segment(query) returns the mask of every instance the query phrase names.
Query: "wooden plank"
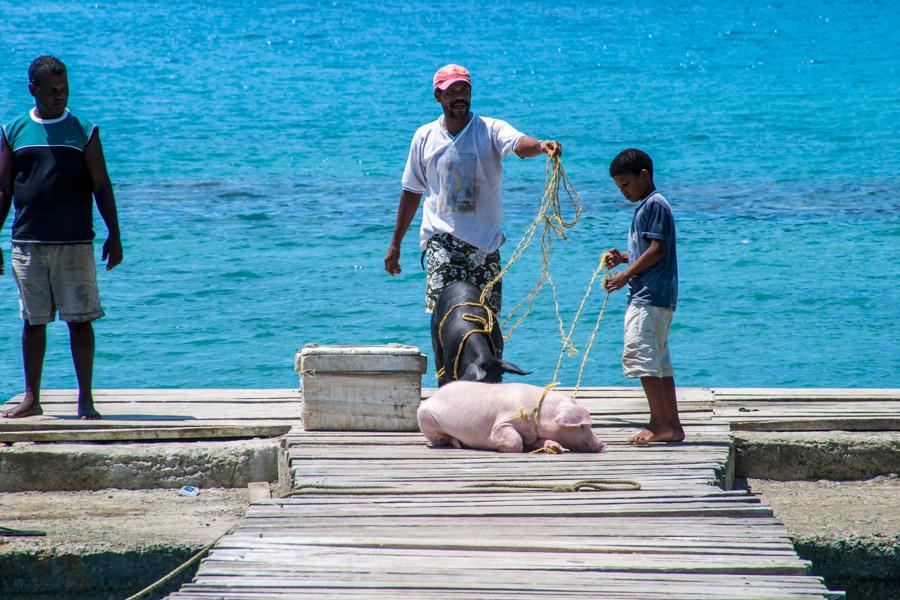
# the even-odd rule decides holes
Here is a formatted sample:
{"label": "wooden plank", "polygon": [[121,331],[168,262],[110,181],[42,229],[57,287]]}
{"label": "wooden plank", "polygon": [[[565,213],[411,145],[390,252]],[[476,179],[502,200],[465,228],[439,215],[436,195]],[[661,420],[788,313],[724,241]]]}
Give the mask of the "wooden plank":
{"label": "wooden plank", "polygon": [[578,585],[572,585],[571,576],[552,582],[531,582],[521,579],[480,580],[476,583],[467,583],[464,574],[449,573],[437,581],[419,582],[415,575],[401,574],[393,579],[370,581],[359,578],[332,586],[327,578],[304,574],[295,578],[263,572],[249,582],[240,585],[226,574],[211,576],[205,589],[189,583],[169,598],[271,598],[304,597],[327,598],[419,598],[426,597],[495,599],[606,598],[628,599],[633,598],[768,598],[823,598],[821,583],[817,589],[793,583],[794,576],[766,577],[755,575],[692,575],[698,582],[660,576],[653,580],[635,579],[635,574],[599,573],[578,574]]}
{"label": "wooden plank", "polygon": [[846,417],[830,419],[808,418],[787,418],[771,419],[747,420],[737,419],[732,422],[732,426],[735,430],[748,431],[874,431],[900,431],[900,417]]}
{"label": "wooden plank", "polygon": [[[214,388],[145,388],[111,389],[98,388],[91,391],[96,401],[119,398],[141,398],[145,400],[153,400],[157,398],[190,398],[198,401],[207,400],[230,399],[290,401],[296,401],[302,397],[300,389],[254,389],[244,388],[236,389]],[[47,389],[41,391],[41,403],[57,400],[77,400],[78,390],[68,389]],[[22,393],[11,397],[18,402],[23,397]]]}
{"label": "wooden plank", "polygon": [[556,551],[502,552],[440,548],[421,548],[367,547],[363,553],[357,548],[333,547],[327,548],[305,545],[268,544],[260,543],[232,548],[227,545],[230,538],[226,536],[211,552],[210,558],[217,561],[230,561],[236,563],[252,563],[255,567],[267,564],[298,564],[297,568],[291,570],[347,569],[350,561],[354,566],[350,568],[360,574],[387,567],[393,572],[420,573],[426,580],[429,573],[443,573],[450,563],[456,568],[469,571],[502,570],[532,570],[543,569],[574,573],[589,571],[643,572],[651,571],[689,573],[755,573],[805,575],[810,563],[793,556],[742,556],[681,554],[659,555],[635,553],[616,554],[583,552],[575,554]]}
{"label": "wooden plank", "polygon": [[900,400],[900,388],[712,388],[711,392],[716,400],[725,399],[751,399],[755,400],[810,399],[829,397],[849,401],[879,399],[887,399]]}
{"label": "wooden plank", "polygon": [[150,441],[165,441],[265,437],[276,437],[288,432],[289,426],[283,425],[263,426],[197,426],[157,428],[153,427],[134,428],[78,429],[48,430],[6,432],[0,431],[0,442],[10,443],[26,441],[33,442],[51,442],[70,443],[79,442]]}
{"label": "wooden plank", "polygon": [[[286,404],[260,404],[246,405],[239,403],[221,403],[213,405],[203,405],[188,403],[169,403],[165,404],[137,403],[105,404],[101,402],[95,402],[95,406],[104,418],[114,418],[134,420],[194,420],[198,419],[211,420],[230,420],[275,419],[299,423],[301,418],[300,407]],[[73,405],[59,409],[59,416],[74,416],[77,408]],[[45,416],[57,416],[57,411],[45,408]]]}
{"label": "wooden plank", "polygon": [[100,429],[105,430],[141,428],[147,427],[156,429],[194,427],[280,428],[287,428],[289,432],[294,426],[290,420],[276,419],[269,420],[261,419],[236,420],[230,419],[217,420],[195,419],[173,419],[165,420],[157,419],[137,420],[119,419],[114,416],[106,416],[101,420],[79,420],[75,415],[63,418],[50,416],[32,417],[21,419],[0,419],[0,432],[55,431]]}

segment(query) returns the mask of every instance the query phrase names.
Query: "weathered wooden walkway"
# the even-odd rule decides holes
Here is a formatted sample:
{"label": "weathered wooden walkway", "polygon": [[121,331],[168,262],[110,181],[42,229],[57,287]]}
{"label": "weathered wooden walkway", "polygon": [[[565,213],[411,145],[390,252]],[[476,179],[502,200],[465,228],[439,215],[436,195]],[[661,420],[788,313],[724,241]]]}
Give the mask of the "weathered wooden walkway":
{"label": "weathered wooden walkway", "polygon": [[573,482],[586,479],[626,479],[641,482],[640,491],[451,494],[315,495],[269,500],[252,505],[242,524],[219,542],[203,562],[195,580],[170,597],[178,599],[335,598],[842,598],[807,573],[809,565],[794,553],[786,529],[754,495],[730,490],[733,468],[731,430],[900,430],[900,390],[821,390],[679,389],[680,409],[688,436],[684,443],[633,448],[626,441],[646,420],[646,401],[638,388],[584,388],[577,400],[591,410],[596,432],[610,446],[603,454],[510,455],[455,449],[428,449],[419,433],[307,433],[298,425],[302,402],[298,390],[98,390],[95,398],[105,420],[89,422],[75,420],[73,391],[44,391],[45,416],[0,422],[0,441],[129,441],[279,435],[290,429],[285,441],[294,487],[311,483],[402,488],[418,491],[456,489],[473,482]]}
{"label": "weathered wooden walkway", "polygon": [[[255,389],[100,389],[93,392],[96,407],[103,416],[103,420],[81,421],[76,416],[77,390],[42,390],[41,398],[44,415],[12,420],[0,418],[0,442],[34,441],[39,442],[121,442],[260,437],[273,437],[285,434],[300,421],[302,400],[299,390]],[[18,404],[23,397],[19,394],[0,407],[4,411]]]}
{"label": "weathered wooden walkway", "polygon": [[[829,592],[819,578],[808,575],[809,564],[796,556],[784,526],[774,518],[771,509],[747,492],[731,491],[732,448],[728,415],[717,414],[715,390],[679,389],[681,412],[689,438],[683,443],[637,448],[626,441],[646,419],[646,402],[638,388],[595,388],[582,390],[578,402],[590,408],[597,434],[611,446],[600,455],[505,455],[467,450],[426,448],[420,435],[395,433],[314,433],[295,428],[288,437],[289,464],[295,487],[309,483],[357,486],[386,486],[420,491],[455,489],[474,482],[571,482],[587,479],[626,479],[641,482],[640,491],[549,493],[306,495],[253,504],[241,525],[220,541],[204,561],[195,580],[170,597],[182,600],[218,598],[620,598],[842,598],[842,592]],[[794,417],[811,414],[799,402]],[[897,418],[885,405],[882,419]],[[754,419],[764,421],[763,408],[756,409]],[[778,420],[786,414],[783,409],[768,416]]]}

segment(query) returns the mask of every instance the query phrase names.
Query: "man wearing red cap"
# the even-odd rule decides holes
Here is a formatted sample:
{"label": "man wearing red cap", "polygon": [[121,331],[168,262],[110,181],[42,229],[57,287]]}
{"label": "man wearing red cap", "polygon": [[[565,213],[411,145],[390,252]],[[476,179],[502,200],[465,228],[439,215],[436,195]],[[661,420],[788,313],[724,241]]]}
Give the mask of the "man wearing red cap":
{"label": "man wearing red cap", "polygon": [[[425,200],[419,246],[427,254],[426,311],[432,312],[436,299],[445,286],[456,281],[468,281],[482,288],[501,270],[499,247],[505,240],[500,227],[502,218],[502,158],[513,152],[520,157],[561,154],[561,145],[556,140],[541,140],[522,134],[505,121],[476,115],[471,112],[471,76],[466,68],[451,63],[438,70],[433,77],[434,98],[441,105],[443,113],[438,119],[419,128],[414,135],[402,180],[402,189],[394,232],[384,260],[386,270],[391,276],[400,273],[400,244],[425,194]],[[501,286],[499,280],[486,301],[492,310],[499,314],[501,305]]]}

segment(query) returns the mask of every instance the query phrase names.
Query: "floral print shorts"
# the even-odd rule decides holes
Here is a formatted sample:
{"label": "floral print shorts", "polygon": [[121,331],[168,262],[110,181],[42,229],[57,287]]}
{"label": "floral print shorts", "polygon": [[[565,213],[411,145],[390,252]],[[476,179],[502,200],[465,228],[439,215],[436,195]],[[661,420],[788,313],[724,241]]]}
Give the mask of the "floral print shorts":
{"label": "floral print shorts", "polygon": [[[438,297],[445,286],[458,281],[466,281],[475,285],[481,289],[497,275],[501,269],[499,250],[487,253],[470,244],[443,232],[432,236],[427,243],[426,312],[432,313]],[[496,314],[500,313],[502,294],[502,281],[498,281],[492,288],[487,299],[487,304]]]}

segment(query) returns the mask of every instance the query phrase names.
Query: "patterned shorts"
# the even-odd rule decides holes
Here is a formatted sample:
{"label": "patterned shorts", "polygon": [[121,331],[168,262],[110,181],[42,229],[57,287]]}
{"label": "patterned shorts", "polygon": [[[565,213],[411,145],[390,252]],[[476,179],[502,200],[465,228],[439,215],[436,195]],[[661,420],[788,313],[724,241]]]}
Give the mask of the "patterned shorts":
{"label": "patterned shorts", "polygon": [[[427,261],[426,294],[426,312],[432,313],[438,297],[445,286],[458,281],[467,281],[482,289],[501,271],[499,250],[487,253],[470,244],[448,234],[436,234],[429,239],[426,249]],[[502,296],[502,281],[498,281],[492,288],[487,299],[487,304],[497,315],[500,311]]]}

